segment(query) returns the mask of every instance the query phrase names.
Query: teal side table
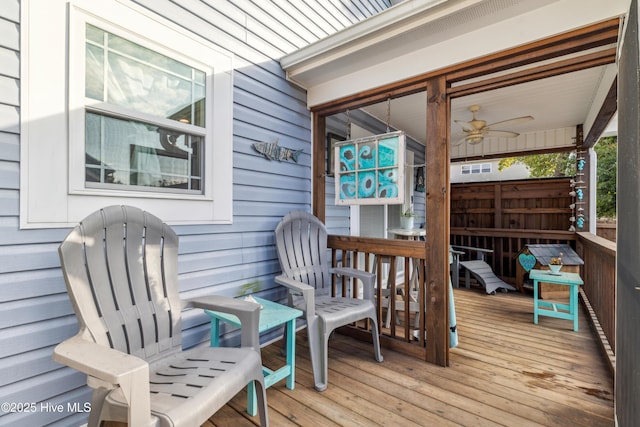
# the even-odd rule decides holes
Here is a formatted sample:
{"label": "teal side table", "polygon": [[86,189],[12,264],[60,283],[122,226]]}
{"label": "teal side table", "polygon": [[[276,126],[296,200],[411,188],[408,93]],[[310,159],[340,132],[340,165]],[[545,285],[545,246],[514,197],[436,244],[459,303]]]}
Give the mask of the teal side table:
{"label": "teal side table", "polygon": [[[259,332],[261,333],[268,330],[281,325],[286,324],[286,364],[280,368],[274,371],[263,366],[263,371],[265,379],[265,387],[267,388],[281,380],[286,378],[286,388],[293,390],[295,385],[295,334],[296,328],[295,319],[302,315],[302,311],[264,299],[254,297],[256,301],[264,307],[260,312]],[[211,317],[211,332],[210,345],[216,348],[219,344],[219,322],[223,321],[239,327],[241,326],[239,320],[235,315],[207,310],[204,311]],[[254,383],[252,381],[248,386],[248,397],[247,412],[254,417],[257,413],[256,395]]]}
{"label": "teal side table", "polygon": [[[555,274],[547,270],[540,270],[532,269],[529,274],[530,279],[534,281],[533,285],[534,295],[534,324],[538,324],[538,316],[545,316],[571,320],[573,321],[573,330],[578,332],[578,286],[583,285],[583,281],[577,273],[567,272],[560,272]],[[570,298],[569,305],[539,300],[538,293],[538,282],[544,282],[569,286],[570,290],[569,294]]]}

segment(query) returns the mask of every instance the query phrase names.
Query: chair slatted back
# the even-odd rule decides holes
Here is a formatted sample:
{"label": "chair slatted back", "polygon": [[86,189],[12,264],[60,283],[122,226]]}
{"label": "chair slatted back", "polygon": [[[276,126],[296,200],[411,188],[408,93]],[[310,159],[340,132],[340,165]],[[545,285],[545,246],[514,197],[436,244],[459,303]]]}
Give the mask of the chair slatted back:
{"label": "chair slatted back", "polygon": [[317,295],[328,295],[331,290],[331,279],[327,254],[327,232],[325,226],[318,218],[304,211],[293,211],[286,215],[276,227],[276,238],[277,250],[283,274],[292,279],[300,281],[314,287]]}
{"label": "chair slatted back", "polygon": [[86,329],[97,343],[143,358],[150,361],[181,349],[181,307],[177,289],[178,279],[177,263],[178,253],[178,239],[173,230],[156,217],[137,208],[126,206],[110,206],[93,213],[74,228],[60,245],[59,252],[68,292],[76,313],[81,328]]}

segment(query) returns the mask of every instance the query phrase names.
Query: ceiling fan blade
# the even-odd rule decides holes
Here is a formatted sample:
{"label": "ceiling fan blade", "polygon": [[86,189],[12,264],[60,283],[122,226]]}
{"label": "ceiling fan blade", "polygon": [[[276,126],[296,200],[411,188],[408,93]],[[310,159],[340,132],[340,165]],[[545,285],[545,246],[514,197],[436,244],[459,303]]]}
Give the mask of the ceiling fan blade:
{"label": "ceiling fan blade", "polygon": [[466,137],[462,137],[462,138],[458,140],[451,144],[453,146],[458,146],[462,144],[466,141]]}
{"label": "ceiling fan blade", "polygon": [[487,125],[486,128],[492,128],[498,126],[502,127],[505,126],[509,126],[511,125],[524,123],[535,119],[531,116],[524,116],[520,117],[514,118],[498,122]]}
{"label": "ceiling fan blade", "polygon": [[499,137],[514,138],[520,135],[519,134],[519,133],[509,131],[493,130],[488,130],[485,132],[483,132],[483,136],[488,137]]}

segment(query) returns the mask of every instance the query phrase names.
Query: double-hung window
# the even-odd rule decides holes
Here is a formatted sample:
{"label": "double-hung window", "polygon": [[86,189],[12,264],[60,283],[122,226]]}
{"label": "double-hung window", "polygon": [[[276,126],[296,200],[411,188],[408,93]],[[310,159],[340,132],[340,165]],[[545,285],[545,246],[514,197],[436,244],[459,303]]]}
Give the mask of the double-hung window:
{"label": "double-hung window", "polygon": [[147,191],[165,190],[170,192],[202,194],[204,189],[202,180],[204,145],[206,138],[206,72],[162,54],[91,24],[87,23],[85,29],[85,109],[84,113],[85,133],[85,185],[89,188],[140,188]]}
{"label": "double-hung window", "polygon": [[[22,102],[25,107],[22,155],[26,162],[21,173],[21,226],[26,227],[72,225],[96,208],[109,204],[131,204],[149,210],[171,223],[230,223],[232,218],[232,56],[197,34],[186,30],[128,1],[118,0],[91,1],[87,0],[25,0],[23,33],[28,41],[22,82],[26,89]],[[43,27],[54,28],[51,32],[40,31]]]}

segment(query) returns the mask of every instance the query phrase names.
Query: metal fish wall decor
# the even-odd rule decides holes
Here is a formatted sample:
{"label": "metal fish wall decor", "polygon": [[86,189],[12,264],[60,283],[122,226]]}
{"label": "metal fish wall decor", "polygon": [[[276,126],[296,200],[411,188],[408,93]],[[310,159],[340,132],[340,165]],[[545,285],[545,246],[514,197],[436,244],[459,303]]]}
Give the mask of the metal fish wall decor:
{"label": "metal fish wall decor", "polygon": [[304,150],[293,150],[289,148],[278,146],[278,139],[274,143],[264,143],[266,142],[256,143],[252,144],[252,146],[257,152],[261,154],[266,158],[270,160],[274,160],[283,161],[292,160],[297,163],[299,154]]}

